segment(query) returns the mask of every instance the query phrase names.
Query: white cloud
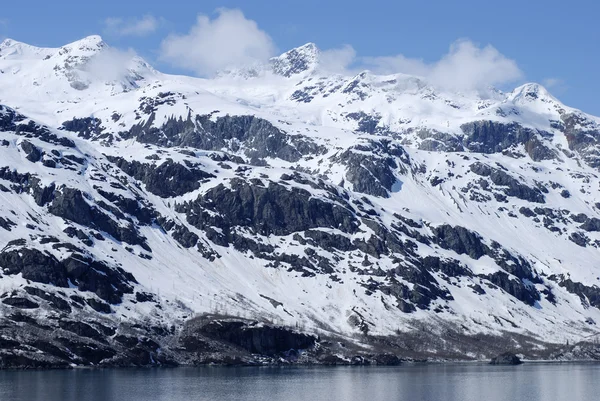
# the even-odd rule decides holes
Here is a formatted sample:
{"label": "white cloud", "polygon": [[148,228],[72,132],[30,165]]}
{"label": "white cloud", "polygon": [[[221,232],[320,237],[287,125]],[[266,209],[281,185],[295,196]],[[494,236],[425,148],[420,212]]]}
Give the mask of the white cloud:
{"label": "white cloud", "polygon": [[376,73],[385,74],[402,73],[412,75],[417,75],[426,76],[429,70],[429,66],[420,59],[412,59],[400,54],[395,56],[369,57],[362,58],[363,63],[368,67],[372,68]]}
{"label": "white cloud", "polygon": [[218,9],[216,18],[212,19],[205,15],[198,15],[196,23],[186,35],[170,35],[161,43],[161,58],[175,66],[189,70],[204,76],[209,75],[221,70],[247,64],[266,61],[275,51],[275,46],[272,39],[267,33],[260,29],[255,21],[247,19],[239,9]]}
{"label": "white cloud", "polygon": [[558,78],[547,78],[542,81],[544,86],[549,89],[555,87],[564,85],[564,81]]}
{"label": "white cloud", "polygon": [[435,63],[427,63],[422,60],[410,58],[400,55],[389,57],[372,57],[363,59],[364,64],[378,73],[403,73],[422,76],[434,85],[457,90],[479,90],[491,85],[496,86],[512,82],[522,78],[523,74],[515,61],[504,56],[496,49],[490,45],[481,48],[469,40],[460,40],[451,45],[448,53]]}
{"label": "white cloud", "polygon": [[[490,86],[499,86],[521,79],[523,74],[514,60],[507,58],[491,45],[481,47],[468,40],[459,40],[451,45],[448,52],[435,62],[429,63],[419,59],[407,57],[401,54],[395,56],[377,57],[358,57],[354,48],[348,45],[320,52],[319,69],[329,73],[354,73],[360,68],[368,68],[379,74],[402,73],[421,76],[433,85],[454,90],[482,90]],[[245,65],[266,62],[273,54],[275,50],[274,42],[268,34],[259,28],[257,22],[247,19],[239,9],[219,9],[214,19],[204,15],[199,15],[195,24],[187,34],[179,35],[173,34],[164,39],[161,45],[161,59],[177,67],[192,71],[202,76],[208,76],[220,70],[225,70]]]}
{"label": "white cloud", "polygon": [[92,78],[106,82],[117,82],[122,80],[128,75],[132,60],[136,57],[136,53],[132,50],[121,50],[114,48],[107,48],[98,53],[85,64],[84,70],[89,73]]}
{"label": "white cloud", "polygon": [[569,90],[569,85],[562,79],[554,77],[548,77],[550,78],[542,79],[542,83],[547,89],[551,89],[554,95],[561,95],[565,93]]}
{"label": "white cloud", "polygon": [[356,52],[352,46],[348,45],[345,45],[339,48],[325,50],[320,52],[319,61],[319,68],[326,72],[339,73],[346,72],[349,67],[356,61]]}
{"label": "white cloud", "polygon": [[107,18],[104,22],[104,32],[109,35],[118,36],[146,36],[156,31],[161,21],[150,15],[146,15],[140,18],[130,18],[126,19],[117,17]]}

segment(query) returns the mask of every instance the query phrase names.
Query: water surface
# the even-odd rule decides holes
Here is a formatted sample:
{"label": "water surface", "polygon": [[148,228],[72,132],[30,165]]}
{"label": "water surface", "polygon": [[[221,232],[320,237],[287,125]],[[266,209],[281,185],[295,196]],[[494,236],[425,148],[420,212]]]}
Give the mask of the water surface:
{"label": "water surface", "polygon": [[136,401],[198,401],[246,400],[293,401],[331,401],[335,400],[354,401],[434,401],[443,400],[454,401],[555,400],[566,401],[599,399],[600,395],[600,364],[539,364],[515,366],[492,366],[484,364],[410,365],[396,367],[356,367],[222,368],[125,369],[54,371],[0,371],[0,401],[107,401],[119,400]]}

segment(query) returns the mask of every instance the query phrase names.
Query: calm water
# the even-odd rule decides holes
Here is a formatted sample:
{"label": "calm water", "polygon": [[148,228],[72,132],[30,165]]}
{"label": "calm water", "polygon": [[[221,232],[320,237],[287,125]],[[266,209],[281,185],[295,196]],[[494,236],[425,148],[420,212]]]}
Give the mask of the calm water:
{"label": "calm water", "polygon": [[562,400],[569,401],[598,399],[600,395],[600,364],[528,364],[515,367],[497,367],[481,364],[458,364],[454,365],[424,365],[392,367],[276,368],[188,368],[144,370],[7,371],[0,372],[0,401],[101,401],[124,400],[130,401],[231,400],[307,401],[334,400],[354,401],[403,400],[409,401],[450,400],[463,401],[528,400]]}

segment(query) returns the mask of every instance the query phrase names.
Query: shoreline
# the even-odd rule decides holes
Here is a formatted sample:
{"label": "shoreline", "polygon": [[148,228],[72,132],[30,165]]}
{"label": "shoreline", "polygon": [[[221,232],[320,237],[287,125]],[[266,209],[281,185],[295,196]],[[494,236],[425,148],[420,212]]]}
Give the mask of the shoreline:
{"label": "shoreline", "polygon": [[[40,337],[40,332],[14,331],[13,340],[5,339],[0,351],[0,370],[23,369],[130,368],[222,366],[271,367],[294,366],[386,366],[434,364],[488,364],[495,358],[498,365],[509,365],[517,363],[576,363],[600,361],[600,346],[595,343],[579,343],[568,345],[546,343],[531,337],[506,334],[501,336],[470,336],[457,332],[446,332],[446,336],[440,337],[430,333],[416,332],[390,337],[365,336],[352,339],[333,334],[328,335],[299,332],[283,327],[217,316],[205,316],[188,320],[178,331],[161,336],[145,331],[131,332],[130,336],[107,331],[103,336],[98,330],[92,339],[84,330],[78,333],[65,331],[62,338]],[[88,325],[80,324],[77,329],[87,329]],[[127,327],[120,327],[121,332],[127,332]],[[28,339],[23,333],[32,335]]]}
{"label": "shoreline", "polygon": [[216,369],[256,368],[273,369],[297,369],[320,368],[388,368],[434,366],[475,365],[495,367],[517,367],[521,365],[600,365],[600,360],[581,359],[567,360],[553,360],[543,359],[539,360],[523,359],[519,365],[501,364],[497,365],[491,364],[489,360],[448,360],[414,361],[406,360],[396,364],[350,364],[299,363],[235,364],[224,364],[215,363],[199,364],[161,365],[131,366],[109,365],[98,366],[76,365],[67,367],[63,366],[37,367],[22,367],[0,368],[0,372],[21,371],[32,371],[36,372],[45,371],[91,371],[114,370],[159,370],[182,369],[199,369],[203,368]]}

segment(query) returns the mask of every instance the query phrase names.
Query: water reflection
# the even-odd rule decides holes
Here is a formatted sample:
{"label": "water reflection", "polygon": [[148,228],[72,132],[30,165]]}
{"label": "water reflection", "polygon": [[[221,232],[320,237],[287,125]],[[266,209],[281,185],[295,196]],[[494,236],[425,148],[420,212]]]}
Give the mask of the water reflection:
{"label": "water reflection", "polygon": [[514,367],[499,367],[480,364],[456,364],[452,365],[409,365],[400,367],[270,368],[189,368],[144,370],[124,369],[58,371],[0,371],[0,400],[23,401],[146,401],[150,400],[169,401],[191,400],[196,401],[247,400],[326,401],[340,400],[395,401],[447,401],[561,400],[579,400],[596,399],[600,393],[600,364],[530,364]]}

